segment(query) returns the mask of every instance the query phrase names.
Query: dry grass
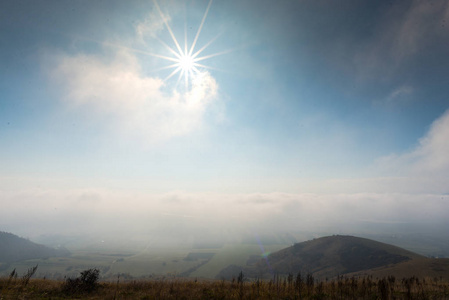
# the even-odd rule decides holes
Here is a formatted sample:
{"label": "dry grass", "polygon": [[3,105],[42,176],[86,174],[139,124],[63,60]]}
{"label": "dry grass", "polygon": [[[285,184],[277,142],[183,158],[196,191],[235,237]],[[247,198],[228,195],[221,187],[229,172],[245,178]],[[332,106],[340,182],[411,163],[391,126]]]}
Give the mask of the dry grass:
{"label": "dry grass", "polygon": [[69,294],[63,290],[65,282],[61,281],[38,279],[32,279],[26,284],[19,278],[0,278],[0,299],[449,299],[449,282],[438,279],[431,279],[423,280],[413,277],[401,280],[391,277],[381,279],[363,278],[341,278],[325,282],[317,282],[309,279],[290,276],[289,278],[279,278],[269,281],[240,282],[236,281],[203,281],[176,279],[168,279],[121,282],[102,282],[94,292]]}

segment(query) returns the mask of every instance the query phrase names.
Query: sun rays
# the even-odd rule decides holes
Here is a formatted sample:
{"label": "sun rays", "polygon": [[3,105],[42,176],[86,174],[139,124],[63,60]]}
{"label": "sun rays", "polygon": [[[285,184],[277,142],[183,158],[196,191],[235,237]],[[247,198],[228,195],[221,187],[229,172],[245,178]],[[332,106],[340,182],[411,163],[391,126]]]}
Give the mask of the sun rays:
{"label": "sun rays", "polygon": [[172,78],[177,76],[177,80],[174,86],[175,91],[180,86],[180,82],[184,80],[184,87],[183,92],[188,94],[191,89],[194,79],[198,77],[207,70],[222,70],[207,65],[202,62],[205,60],[232,52],[237,49],[232,48],[205,55],[201,55],[205,50],[221,36],[222,32],[218,33],[211,39],[200,47],[196,47],[213,1],[209,1],[192,43],[189,45],[187,34],[187,21],[184,25],[184,42],[182,46],[169,23],[170,18],[164,14],[159,5],[157,0],[153,0],[154,6],[162,21],[163,25],[168,32],[171,42],[166,42],[160,34],[152,34],[146,38],[157,40],[163,46],[164,51],[153,52],[140,48],[136,48],[115,42],[105,41],[100,41],[86,37],[80,36],[76,37],[80,39],[101,44],[101,45],[135,53],[141,55],[151,56],[170,63],[165,66],[151,68],[150,72],[158,72],[166,70],[172,70],[169,74],[163,77],[163,81],[167,82]]}
{"label": "sun rays", "polygon": [[182,48],[167,20],[168,19],[161,10],[156,0],[153,0],[155,6],[164,24],[170,35],[175,47],[171,47],[158,38],[156,39],[173,55],[172,57],[159,55],[156,56],[158,57],[174,63],[162,69],[173,69],[173,71],[163,80],[166,81],[178,74],[176,85],[177,87],[182,79],[184,79],[184,83],[185,91],[188,91],[192,80],[200,73],[202,69],[211,69],[211,68],[203,64],[198,63],[198,62],[218,55],[225,54],[226,51],[205,56],[199,56],[208,46],[214,42],[219,35],[215,37],[198,50],[195,53],[195,48],[211,6],[213,0],[210,0],[207,7],[193,41],[189,48],[188,44],[186,28],[184,31],[184,47]]}

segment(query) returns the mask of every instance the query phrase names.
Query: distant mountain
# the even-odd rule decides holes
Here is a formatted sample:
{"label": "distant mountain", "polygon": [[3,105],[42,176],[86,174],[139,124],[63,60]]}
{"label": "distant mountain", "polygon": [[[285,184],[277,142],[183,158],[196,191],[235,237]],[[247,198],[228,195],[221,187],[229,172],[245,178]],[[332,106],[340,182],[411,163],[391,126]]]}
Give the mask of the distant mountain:
{"label": "distant mountain", "polygon": [[57,248],[59,249],[52,248],[39,244],[30,241],[10,233],[0,231],[0,263],[9,263],[17,261],[40,258],[56,257],[61,257],[70,255],[70,253],[67,249],[63,248]]}
{"label": "distant mountain", "polygon": [[300,243],[294,245],[271,254],[265,258],[255,257],[251,257],[248,261],[246,266],[229,266],[221,271],[216,277],[229,279],[238,275],[241,270],[246,277],[255,278],[273,278],[274,274],[281,275],[296,274],[300,272],[304,275],[309,272],[313,274],[317,278],[323,279],[335,277],[340,275],[364,271],[378,268],[396,265],[411,261],[425,260],[426,258],[417,254],[395,246],[363,238],[336,235],[312,240]]}

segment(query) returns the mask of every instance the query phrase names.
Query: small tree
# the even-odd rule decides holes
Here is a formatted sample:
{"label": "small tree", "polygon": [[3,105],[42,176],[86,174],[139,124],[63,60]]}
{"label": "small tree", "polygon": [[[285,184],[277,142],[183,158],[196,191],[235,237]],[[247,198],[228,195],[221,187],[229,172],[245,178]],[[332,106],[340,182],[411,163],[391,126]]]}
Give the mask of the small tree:
{"label": "small tree", "polygon": [[90,269],[83,271],[79,274],[81,274],[80,278],[82,283],[88,291],[89,290],[94,290],[97,286],[99,278],[99,273],[101,272],[97,269]]}

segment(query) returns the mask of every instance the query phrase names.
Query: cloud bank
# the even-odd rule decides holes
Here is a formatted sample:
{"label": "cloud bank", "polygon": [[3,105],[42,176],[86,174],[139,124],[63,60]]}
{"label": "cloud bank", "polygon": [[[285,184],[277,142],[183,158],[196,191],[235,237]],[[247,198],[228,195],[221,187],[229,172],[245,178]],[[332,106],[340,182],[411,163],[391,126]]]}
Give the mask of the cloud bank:
{"label": "cloud bank", "polygon": [[85,233],[101,235],[111,234],[128,237],[145,234],[163,235],[175,237],[181,234],[193,234],[207,230],[217,232],[224,230],[232,232],[253,232],[319,231],[334,232],[344,231],[351,227],[353,232],[364,230],[354,225],[367,223],[376,224],[435,224],[444,223],[449,206],[447,196],[431,194],[424,195],[364,193],[350,194],[302,194],[280,193],[226,194],[176,192],[152,195],[112,192],[98,189],[88,190],[54,191],[2,193],[1,197],[8,210],[0,213],[0,225],[5,230],[31,235],[48,234],[64,234],[69,235]]}
{"label": "cloud bank", "polygon": [[52,71],[52,79],[62,87],[64,101],[72,107],[76,107],[94,119],[99,119],[111,125],[114,129],[126,136],[131,136],[149,143],[160,142],[174,137],[188,134],[201,128],[204,113],[217,97],[218,86],[215,80],[208,72],[204,72],[195,77],[189,90],[185,94],[167,88],[162,80],[157,77],[151,77],[145,76],[137,58],[129,53],[120,51],[110,61],[91,55],[80,54],[75,56],[61,55],[57,58],[55,66]]}

